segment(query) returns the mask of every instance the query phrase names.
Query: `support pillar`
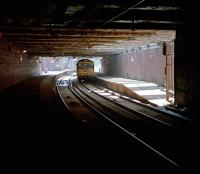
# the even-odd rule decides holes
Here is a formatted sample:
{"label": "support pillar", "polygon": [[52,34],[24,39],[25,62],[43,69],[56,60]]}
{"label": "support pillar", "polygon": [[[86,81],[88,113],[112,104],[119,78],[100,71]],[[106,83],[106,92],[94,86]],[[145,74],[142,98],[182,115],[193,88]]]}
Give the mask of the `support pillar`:
{"label": "support pillar", "polygon": [[187,109],[191,116],[197,119],[198,118],[200,113],[199,109],[200,105],[200,62],[200,49],[199,44],[196,44],[200,41],[200,37],[199,28],[190,26],[191,27],[186,27],[182,26],[181,28],[177,29],[175,44],[175,99],[175,104],[183,108]]}

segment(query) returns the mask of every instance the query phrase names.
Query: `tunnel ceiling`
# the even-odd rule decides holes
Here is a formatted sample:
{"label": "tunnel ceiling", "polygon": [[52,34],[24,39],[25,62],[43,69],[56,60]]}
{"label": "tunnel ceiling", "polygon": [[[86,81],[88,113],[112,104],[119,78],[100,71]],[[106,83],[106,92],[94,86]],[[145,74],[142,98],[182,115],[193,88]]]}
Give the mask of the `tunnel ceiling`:
{"label": "tunnel ceiling", "polygon": [[0,37],[7,40],[21,50],[25,49],[32,55],[47,55],[51,56],[62,55],[97,55],[118,54],[127,51],[133,47],[155,42],[174,39],[175,35],[172,31],[184,24],[189,24],[198,20],[199,12],[199,8],[197,2],[192,0],[185,2],[181,0],[43,0],[15,1],[8,0],[0,4]]}

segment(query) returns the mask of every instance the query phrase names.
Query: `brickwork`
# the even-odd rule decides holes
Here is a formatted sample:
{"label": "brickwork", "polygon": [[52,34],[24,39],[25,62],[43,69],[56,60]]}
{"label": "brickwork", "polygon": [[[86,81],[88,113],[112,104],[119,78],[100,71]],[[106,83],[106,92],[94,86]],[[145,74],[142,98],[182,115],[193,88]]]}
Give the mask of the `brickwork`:
{"label": "brickwork", "polygon": [[9,43],[2,39],[0,39],[0,90],[1,90],[14,84],[22,80],[27,78],[38,74],[39,73],[39,69],[38,65],[35,60],[36,59],[31,59],[27,54],[23,54],[23,53],[16,49],[11,45]]}

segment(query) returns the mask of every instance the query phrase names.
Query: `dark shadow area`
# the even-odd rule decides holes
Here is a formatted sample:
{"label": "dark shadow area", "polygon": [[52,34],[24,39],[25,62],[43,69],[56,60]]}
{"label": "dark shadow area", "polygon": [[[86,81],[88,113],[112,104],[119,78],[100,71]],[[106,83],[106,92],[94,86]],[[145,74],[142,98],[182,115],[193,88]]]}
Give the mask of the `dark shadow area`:
{"label": "dark shadow area", "polygon": [[2,144],[1,151],[1,155],[4,173],[64,173],[113,173],[132,173],[136,171],[152,171],[156,172],[167,171],[180,171],[176,167],[171,164],[137,142],[132,140],[131,136],[125,136],[122,131],[111,126],[106,122],[97,128],[90,128],[82,122],[74,117],[65,107],[53,91],[49,91],[48,100],[42,100],[40,94],[40,85],[45,76],[26,80],[1,92],[1,140]]}

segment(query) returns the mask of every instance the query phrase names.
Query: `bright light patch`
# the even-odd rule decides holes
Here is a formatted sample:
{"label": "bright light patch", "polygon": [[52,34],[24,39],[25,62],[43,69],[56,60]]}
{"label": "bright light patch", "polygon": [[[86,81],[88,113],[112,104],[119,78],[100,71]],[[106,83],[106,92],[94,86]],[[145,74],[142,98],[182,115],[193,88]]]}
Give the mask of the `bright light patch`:
{"label": "bright light patch", "polygon": [[[169,103],[166,99],[166,92],[162,90],[164,89],[158,85],[154,83],[149,83],[149,82],[134,80],[130,79],[118,78],[108,77],[104,79],[106,79],[112,82],[116,83],[121,84],[132,90],[137,94],[151,102],[159,106],[162,106],[167,105],[174,102],[174,98],[173,97],[168,100],[170,101]],[[124,96],[123,96],[125,98],[129,98]],[[146,90],[143,90],[144,89]]]}
{"label": "bright light patch", "polygon": [[112,94],[106,93],[98,93],[101,95],[106,96],[110,96]]}
{"label": "bright light patch", "polygon": [[65,77],[61,79],[63,80],[68,80],[72,77],[70,76],[65,76]]}
{"label": "bright light patch", "polygon": [[44,71],[39,75],[56,75],[62,73],[64,71],[50,71],[44,72]]}
{"label": "bright light patch", "polygon": [[117,96],[109,96],[109,98],[116,99],[120,98]]}
{"label": "bright light patch", "polygon": [[98,93],[104,93],[104,91],[100,90],[96,90],[93,92]]}
{"label": "bright light patch", "polygon": [[117,93],[113,93],[115,94],[114,95],[119,96],[121,95]]}
{"label": "bright light patch", "polygon": [[159,106],[163,106],[168,104],[170,103],[163,99],[151,99],[153,100],[149,100],[149,101],[158,105]]}
{"label": "bright light patch", "polygon": [[158,86],[156,84],[150,83],[137,83],[139,84],[131,83],[127,83],[129,84],[124,84],[124,86],[129,87],[147,87]]}
{"label": "bright light patch", "polygon": [[154,89],[150,90],[138,90],[137,93],[138,94],[143,96],[148,95],[165,95],[165,92],[164,92],[159,89]]}

